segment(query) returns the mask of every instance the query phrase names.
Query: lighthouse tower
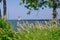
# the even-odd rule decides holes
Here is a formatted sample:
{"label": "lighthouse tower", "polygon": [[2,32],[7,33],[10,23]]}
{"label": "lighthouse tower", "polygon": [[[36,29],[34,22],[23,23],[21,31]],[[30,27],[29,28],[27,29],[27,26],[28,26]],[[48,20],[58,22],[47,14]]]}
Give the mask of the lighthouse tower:
{"label": "lighthouse tower", "polygon": [[20,22],[19,22],[21,19],[19,15],[18,17],[17,26],[19,26]]}
{"label": "lighthouse tower", "polygon": [[18,21],[22,20],[21,19],[19,15],[18,17]]}

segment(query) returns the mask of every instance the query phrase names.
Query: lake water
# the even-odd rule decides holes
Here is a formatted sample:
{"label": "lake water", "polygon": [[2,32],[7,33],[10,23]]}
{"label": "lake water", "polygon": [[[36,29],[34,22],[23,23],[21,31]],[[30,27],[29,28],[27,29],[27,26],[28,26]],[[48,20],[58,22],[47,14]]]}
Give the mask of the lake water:
{"label": "lake water", "polygon": [[[52,23],[52,22],[48,20],[19,20],[21,21],[15,20],[8,20],[11,24],[12,22],[12,26],[13,25],[15,29],[18,28],[17,23],[18,22],[21,24],[28,22],[30,25],[31,23],[36,24],[38,22],[43,25],[45,25],[47,22],[50,26]],[[58,25],[59,27],[60,25],[60,20]]]}

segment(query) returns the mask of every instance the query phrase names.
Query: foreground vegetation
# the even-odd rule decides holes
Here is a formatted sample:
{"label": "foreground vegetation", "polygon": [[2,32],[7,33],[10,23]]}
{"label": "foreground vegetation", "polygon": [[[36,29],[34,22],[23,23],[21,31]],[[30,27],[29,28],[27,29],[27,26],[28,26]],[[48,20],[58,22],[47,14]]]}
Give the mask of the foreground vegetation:
{"label": "foreground vegetation", "polygon": [[52,26],[44,25],[44,26],[38,23],[36,25],[32,24],[27,24],[29,23],[20,24],[19,26],[21,27],[17,28],[17,31],[14,31],[13,26],[12,28],[11,24],[6,21],[1,19],[0,22],[0,40],[60,40],[60,27]]}

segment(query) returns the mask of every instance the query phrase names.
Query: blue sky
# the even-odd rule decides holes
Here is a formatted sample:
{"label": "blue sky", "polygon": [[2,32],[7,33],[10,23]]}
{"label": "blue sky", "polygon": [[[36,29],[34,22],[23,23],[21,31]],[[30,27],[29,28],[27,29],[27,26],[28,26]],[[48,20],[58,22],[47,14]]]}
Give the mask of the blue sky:
{"label": "blue sky", "polygon": [[[30,15],[27,15],[28,9],[25,8],[24,5],[19,5],[20,1],[21,0],[7,0],[7,19],[13,20],[14,19],[18,19],[18,15],[19,17],[20,15],[21,19],[52,19],[53,16],[52,15],[53,11],[52,13],[52,8],[50,8],[48,7],[43,10],[42,11],[41,7],[39,11],[34,11],[33,9]],[[3,15],[3,4],[2,6],[3,3],[1,1],[0,6],[2,13],[2,17]],[[57,9],[58,15],[57,19],[58,17],[60,20],[60,9]]]}

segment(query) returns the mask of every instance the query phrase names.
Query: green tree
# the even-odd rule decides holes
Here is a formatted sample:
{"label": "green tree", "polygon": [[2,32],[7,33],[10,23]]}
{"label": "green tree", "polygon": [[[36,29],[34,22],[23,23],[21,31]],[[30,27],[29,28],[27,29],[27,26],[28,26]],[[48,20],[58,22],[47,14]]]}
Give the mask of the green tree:
{"label": "green tree", "polygon": [[[56,26],[57,22],[57,17],[56,19],[57,15],[56,8],[60,8],[60,0],[21,0],[20,4],[27,4],[24,6],[28,9],[33,10],[31,9],[37,10],[41,7],[43,8],[41,9],[45,9],[41,6],[47,7],[46,5],[47,5],[51,8],[53,8],[53,24],[55,24]],[[29,13],[30,13],[30,12],[29,11]]]}
{"label": "green tree", "polygon": [[[0,0],[0,2],[3,1],[3,17],[6,21],[6,0]],[[0,12],[0,16],[1,18],[1,14]]]}
{"label": "green tree", "polygon": [[3,15],[4,15],[3,17],[6,21],[6,0],[3,0]]}
{"label": "green tree", "polygon": [[57,22],[57,13],[56,9],[59,8],[60,8],[60,0],[49,0],[46,4],[51,8],[53,8],[53,24],[55,24],[56,26]]}
{"label": "green tree", "polygon": [[[0,18],[1,16],[1,8],[0,10]],[[1,3],[2,0],[0,0]]]}

